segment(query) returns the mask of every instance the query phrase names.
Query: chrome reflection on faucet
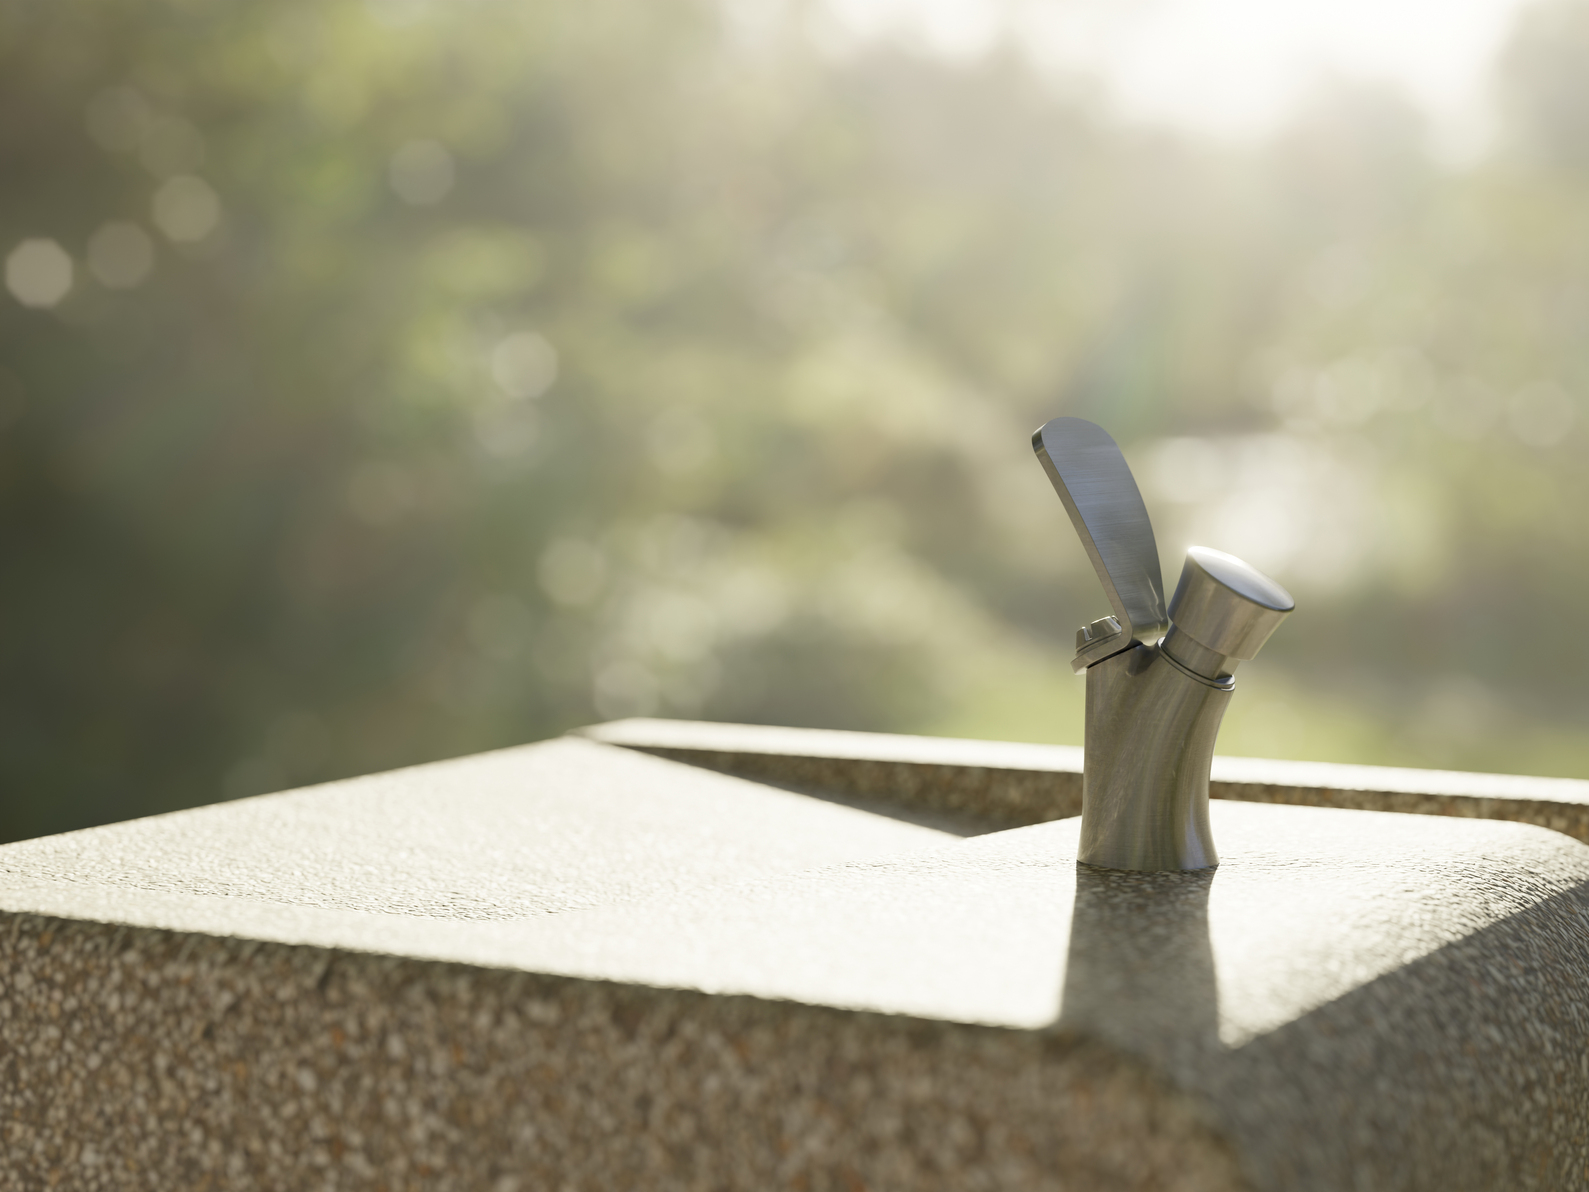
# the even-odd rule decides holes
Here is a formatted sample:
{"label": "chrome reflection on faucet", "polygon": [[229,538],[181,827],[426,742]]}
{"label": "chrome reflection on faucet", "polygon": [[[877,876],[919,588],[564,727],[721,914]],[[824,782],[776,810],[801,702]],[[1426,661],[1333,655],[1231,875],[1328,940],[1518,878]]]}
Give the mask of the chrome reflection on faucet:
{"label": "chrome reflection on faucet", "polygon": [[1033,445],[1101,580],[1113,613],[1078,630],[1074,671],[1086,674],[1085,761],[1079,860],[1100,867],[1131,870],[1199,870],[1218,865],[1208,817],[1209,772],[1218,730],[1232,691],[1237,663],[1252,659],[1295,604],[1284,588],[1234,556],[1201,547],[1190,548],[1174,595],[1166,608],[1157,548],[1147,510],[1129,468],[1113,439],[1097,425],[1078,418],[1055,418],[1033,434]]}

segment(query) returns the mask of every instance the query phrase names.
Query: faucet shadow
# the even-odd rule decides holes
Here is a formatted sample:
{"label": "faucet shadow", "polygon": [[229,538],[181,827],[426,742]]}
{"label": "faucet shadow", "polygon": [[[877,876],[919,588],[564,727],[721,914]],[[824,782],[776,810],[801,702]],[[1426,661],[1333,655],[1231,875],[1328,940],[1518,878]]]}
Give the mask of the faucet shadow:
{"label": "faucet shadow", "polygon": [[1220,1039],[1220,1009],[1208,909],[1216,872],[1142,873],[1077,867],[1075,909],[1056,1031],[1089,1035],[1144,1058],[1183,1089],[1203,1097],[1240,1152],[1254,1187],[1316,1192],[1347,1188],[1439,1189],[1449,1192],[1585,1187],[1589,1166],[1589,881],[1540,899],[1491,924],[1404,962],[1244,1042],[1230,1046]]}
{"label": "faucet shadow", "polygon": [[1190,1061],[1220,1048],[1218,992],[1208,918],[1209,898],[1216,871],[1144,872],[1103,869],[1078,863],[1074,910],[1057,1029],[1078,1031],[1102,1037],[1135,1052]]}
{"label": "faucet shadow", "polygon": [[[1584,1188],[1589,1177],[1589,883],[1580,883],[1394,969],[1264,1035],[1228,1050],[1222,1062],[1201,1073],[1203,1086],[1227,1109],[1226,1124],[1233,1134],[1251,1141],[1278,1134],[1294,1141],[1284,1149],[1248,1144],[1249,1160],[1260,1186],[1293,1189],[1378,1188],[1439,1189],[1443,1192]],[[1342,1138],[1354,1140],[1350,1149],[1329,1144]]]}

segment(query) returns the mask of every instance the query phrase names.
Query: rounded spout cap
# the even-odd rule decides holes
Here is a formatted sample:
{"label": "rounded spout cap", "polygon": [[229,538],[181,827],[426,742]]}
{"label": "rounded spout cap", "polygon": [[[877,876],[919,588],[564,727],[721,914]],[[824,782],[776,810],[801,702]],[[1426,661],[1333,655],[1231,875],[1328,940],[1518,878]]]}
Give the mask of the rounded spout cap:
{"label": "rounded spout cap", "polygon": [[1295,608],[1295,601],[1283,587],[1233,555],[1202,547],[1190,548],[1176,591],[1169,605],[1169,618],[1175,627],[1206,648],[1218,654],[1241,660],[1251,660],[1284,618]]}

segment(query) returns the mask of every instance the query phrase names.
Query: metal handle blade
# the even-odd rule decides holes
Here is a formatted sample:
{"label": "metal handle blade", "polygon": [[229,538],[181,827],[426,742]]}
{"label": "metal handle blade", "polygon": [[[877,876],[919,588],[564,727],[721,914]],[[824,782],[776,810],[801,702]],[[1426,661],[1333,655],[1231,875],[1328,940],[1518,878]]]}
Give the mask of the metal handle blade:
{"label": "metal handle blade", "polygon": [[1036,453],[1066,509],[1099,576],[1113,610],[1123,629],[1122,646],[1133,639],[1153,643],[1169,629],[1160,563],[1150,519],[1135,480],[1115,441],[1100,427],[1083,419],[1063,417],[1051,420],[1034,433],[1032,442]]}

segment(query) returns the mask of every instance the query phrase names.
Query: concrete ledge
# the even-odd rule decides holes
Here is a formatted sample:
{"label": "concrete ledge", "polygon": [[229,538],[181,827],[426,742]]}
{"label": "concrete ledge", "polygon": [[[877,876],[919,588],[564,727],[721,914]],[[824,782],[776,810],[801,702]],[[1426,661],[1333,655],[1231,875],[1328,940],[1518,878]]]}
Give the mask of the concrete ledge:
{"label": "concrete ledge", "polygon": [[[582,736],[727,773],[903,806],[963,819],[970,827],[988,831],[1076,816],[1081,813],[1083,752],[1077,747],[632,718],[576,730]],[[1547,827],[1589,844],[1589,781],[1581,780],[1216,756],[1211,777],[1211,796],[1230,800],[1506,820]]]}
{"label": "concrete ledge", "polygon": [[[1455,1192],[1576,1187],[1589,1159],[1589,846],[1530,824],[1222,800],[1210,810],[1224,860],[1217,872],[1121,874],[1078,865],[1076,817],[962,838],[889,811],[801,793],[591,740],[567,739],[0,848],[0,1189],[486,1189],[765,1189],[892,1192],[1328,1192],[1363,1187]],[[1053,777],[1032,747],[917,742],[915,775],[978,769],[999,790],[991,752]],[[901,741],[845,736],[829,744],[885,768],[900,762]]]}

